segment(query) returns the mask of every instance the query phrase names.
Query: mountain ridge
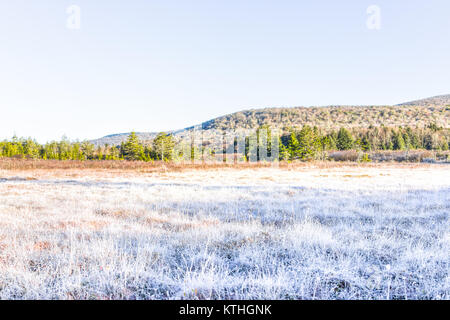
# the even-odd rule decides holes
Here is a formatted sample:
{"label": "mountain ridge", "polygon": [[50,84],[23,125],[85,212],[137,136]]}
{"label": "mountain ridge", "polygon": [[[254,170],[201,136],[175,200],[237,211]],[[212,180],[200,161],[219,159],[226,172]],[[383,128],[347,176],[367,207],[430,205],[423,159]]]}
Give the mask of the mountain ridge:
{"label": "mountain ridge", "polygon": [[450,94],[445,94],[447,95],[439,95],[423,99],[416,100],[396,105],[399,106],[404,106],[413,105],[419,106],[440,105],[449,105],[450,103]]}
{"label": "mountain ridge", "polygon": [[[349,127],[390,126],[407,126],[418,127],[425,126],[432,121],[445,128],[449,128],[450,110],[450,94],[411,101],[391,106],[347,106],[343,105],[279,108],[281,107],[247,109],[217,117],[195,126],[187,127],[183,129],[166,131],[175,135],[181,135],[188,130],[196,127],[200,127],[205,130],[231,130],[239,128],[250,129],[266,124],[277,128],[296,127],[307,125],[316,126],[328,129],[337,129],[344,126]],[[117,145],[126,140],[130,133],[109,134],[104,137],[89,141],[95,145]],[[137,132],[136,134],[141,141],[151,140],[159,133],[155,132]]]}

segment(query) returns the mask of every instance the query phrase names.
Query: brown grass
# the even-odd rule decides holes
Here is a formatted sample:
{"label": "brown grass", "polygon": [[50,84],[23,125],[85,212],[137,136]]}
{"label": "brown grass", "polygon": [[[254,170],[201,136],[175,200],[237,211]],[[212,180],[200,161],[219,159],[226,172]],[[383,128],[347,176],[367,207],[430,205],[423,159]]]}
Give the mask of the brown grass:
{"label": "brown grass", "polygon": [[368,178],[372,177],[372,176],[364,174],[365,175],[343,175],[344,178]]}
{"label": "brown grass", "polygon": [[[389,163],[380,163],[374,162],[364,163],[360,163],[349,160],[353,156],[353,152],[348,156],[343,156],[338,159],[342,161],[312,161],[306,162],[294,161],[292,162],[282,161],[276,164],[272,163],[258,162],[248,162],[232,164],[233,163],[194,163],[172,162],[112,161],[69,161],[47,160],[11,159],[0,159],[0,170],[13,171],[37,171],[41,170],[64,171],[66,176],[76,177],[80,177],[78,170],[82,170],[106,172],[120,172],[129,171],[145,173],[160,173],[196,170],[235,169],[244,169],[269,168],[275,165],[282,169],[300,169],[317,168],[322,169],[348,167],[376,167],[385,166]],[[425,166],[430,164],[426,164],[415,162],[407,163],[395,162],[389,165],[402,166]],[[25,180],[36,180],[35,176],[26,176]],[[390,159],[396,159],[393,155],[395,152],[390,151]],[[66,171],[71,169],[75,169],[78,171]],[[399,158],[404,152],[398,153]]]}
{"label": "brown grass", "polygon": [[50,242],[46,241],[39,241],[41,242],[36,242],[33,247],[34,250],[36,251],[40,251],[47,250],[51,249],[52,246]]}

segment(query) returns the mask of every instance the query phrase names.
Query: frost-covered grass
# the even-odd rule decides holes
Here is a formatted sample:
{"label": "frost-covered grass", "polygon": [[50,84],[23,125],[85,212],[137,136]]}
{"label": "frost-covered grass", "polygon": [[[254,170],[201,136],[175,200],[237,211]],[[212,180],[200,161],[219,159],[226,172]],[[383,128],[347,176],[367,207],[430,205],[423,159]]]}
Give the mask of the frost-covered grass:
{"label": "frost-covered grass", "polygon": [[446,165],[426,167],[308,168],[291,170],[274,168],[194,170],[162,173],[132,173],[114,174],[96,171],[32,172],[0,171],[0,299],[446,299],[450,299],[449,261],[450,257],[450,167]]}

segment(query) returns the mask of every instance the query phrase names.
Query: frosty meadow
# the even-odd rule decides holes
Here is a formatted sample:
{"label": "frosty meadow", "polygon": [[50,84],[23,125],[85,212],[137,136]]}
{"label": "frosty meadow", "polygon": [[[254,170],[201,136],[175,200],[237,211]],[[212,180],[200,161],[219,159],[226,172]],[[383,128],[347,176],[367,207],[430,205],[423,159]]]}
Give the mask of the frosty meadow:
{"label": "frosty meadow", "polygon": [[446,299],[450,297],[449,265],[450,239],[448,214],[450,199],[450,169],[446,164],[339,164],[304,163],[271,168],[248,167],[196,168],[115,169],[62,169],[0,170],[0,299]]}

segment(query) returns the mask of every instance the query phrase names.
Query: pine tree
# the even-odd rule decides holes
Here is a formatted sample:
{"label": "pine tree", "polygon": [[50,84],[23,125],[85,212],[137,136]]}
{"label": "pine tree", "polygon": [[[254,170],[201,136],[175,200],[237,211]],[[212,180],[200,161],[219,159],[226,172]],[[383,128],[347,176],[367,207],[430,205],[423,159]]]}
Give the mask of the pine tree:
{"label": "pine tree", "polygon": [[338,133],[337,142],[336,144],[338,149],[341,150],[347,150],[352,149],[353,145],[353,139],[352,135],[347,129],[343,128],[341,128]]}
{"label": "pine tree", "polygon": [[297,159],[299,154],[300,145],[295,134],[295,132],[292,132],[290,136],[288,147],[289,153],[289,159],[292,160]]}
{"label": "pine tree", "polygon": [[368,138],[366,137],[368,136],[364,136],[361,140],[361,149],[364,151],[369,151],[371,150],[371,146]]}
{"label": "pine tree", "polygon": [[131,132],[127,140],[123,145],[123,155],[125,160],[143,160],[145,159],[144,150],[143,146],[140,143],[138,138],[135,133],[136,132]]}
{"label": "pine tree", "polygon": [[393,137],[393,149],[396,150],[404,150],[405,148],[405,142],[401,133],[399,132],[397,132]]}
{"label": "pine tree", "polygon": [[289,160],[290,156],[290,153],[288,147],[285,146],[282,141],[281,137],[279,137],[279,159],[280,161],[285,160]]}
{"label": "pine tree", "polygon": [[300,159],[305,160],[313,159],[316,155],[316,154],[320,147],[320,141],[316,138],[319,134],[317,128],[313,129],[307,125],[302,128],[299,134],[299,140],[298,138],[299,146],[299,150],[298,154]]}

